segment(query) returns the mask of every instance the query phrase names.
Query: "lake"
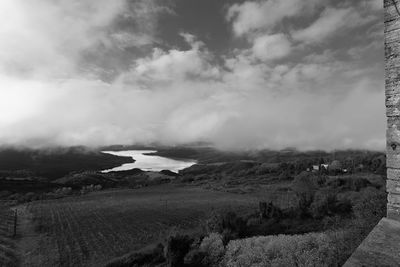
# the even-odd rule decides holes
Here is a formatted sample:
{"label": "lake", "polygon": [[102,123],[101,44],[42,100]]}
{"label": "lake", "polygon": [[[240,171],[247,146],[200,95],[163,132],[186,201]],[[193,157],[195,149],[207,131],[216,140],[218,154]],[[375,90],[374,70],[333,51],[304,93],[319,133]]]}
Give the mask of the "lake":
{"label": "lake", "polygon": [[101,172],[122,171],[138,168],[145,171],[154,171],[158,172],[162,170],[169,170],[177,173],[178,171],[189,167],[197,163],[191,159],[186,161],[182,160],[177,160],[159,156],[151,155],[147,155],[145,154],[158,152],[153,150],[128,150],[126,151],[102,151],[102,153],[105,153],[118,156],[132,157],[135,161],[134,163],[127,163],[117,167],[103,171]]}

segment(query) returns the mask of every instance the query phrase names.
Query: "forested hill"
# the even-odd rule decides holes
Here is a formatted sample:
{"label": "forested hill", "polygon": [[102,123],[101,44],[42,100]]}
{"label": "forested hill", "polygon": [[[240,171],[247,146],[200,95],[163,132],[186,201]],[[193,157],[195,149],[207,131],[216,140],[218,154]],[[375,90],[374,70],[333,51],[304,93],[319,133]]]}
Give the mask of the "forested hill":
{"label": "forested hill", "polygon": [[342,166],[349,169],[355,168],[362,166],[363,169],[378,173],[384,173],[386,169],[386,157],[384,152],[361,150],[338,150],[329,152],[325,151],[299,151],[295,149],[287,149],[278,151],[268,150],[236,151],[223,151],[215,149],[211,147],[160,147],[157,152],[153,154],[171,158],[188,159],[194,159],[201,163],[231,162],[241,160],[255,161],[261,163],[284,163],[296,166],[302,170],[310,166],[325,163],[329,163],[335,160],[341,162]]}
{"label": "forested hill", "polygon": [[125,163],[133,162],[132,158],[128,157],[120,157],[108,154],[104,154],[99,151],[90,149],[83,147],[72,147],[68,148],[54,148],[42,150],[30,149],[26,149],[4,148],[0,149],[0,176],[9,176],[10,172],[22,178],[32,176],[38,176],[47,178],[51,180],[62,177],[73,171],[88,170],[101,170],[115,167]]}
{"label": "forested hill", "polygon": [[[335,160],[340,161],[343,168],[356,168],[362,164],[363,169],[377,173],[384,173],[385,169],[385,154],[382,152],[358,150],[343,150],[331,152],[321,151],[298,151],[294,149],[289,149],[277,151],[267,150],[239,151],[223,151],[207,146],[194,146],[168,147],[164,146],[156,147],[133,147],[119,146],[114,150],[139,149],[145,149],[158,150],[154,154],[170,158],[185,159],[196,159],[200,164],[209,163],[221,163],[243,161],[254,161],[260,163],[271,163],[288,164],[287,168],[293,168],[301,171],[313,165],[323,163],[329,163]],[[0,149],[0,178],[8,175],[7,173],[11,171],[19,177],[29,177],[36,176],[45,177],[51,180],[62,177],[73,171],[100,170],[112,168],[133,161],[130,157],[119,157],[108,154],[100,153],[101,149],[89,149],[85,147],[72,147],[68,148],[54,148],[42,150],[32,149],[26,149],[4,148]]]}

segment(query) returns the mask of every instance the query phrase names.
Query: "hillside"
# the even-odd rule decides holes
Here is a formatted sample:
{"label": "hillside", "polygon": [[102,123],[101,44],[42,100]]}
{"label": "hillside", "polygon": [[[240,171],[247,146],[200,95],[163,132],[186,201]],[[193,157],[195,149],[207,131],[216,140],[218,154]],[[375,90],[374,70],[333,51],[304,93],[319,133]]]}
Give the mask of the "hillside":
{"label": "hillside", "polygon": [[34,176],[38,176],[53,180],[64,176],[73,171],[94,170],[96,171],[105,169],[109,169],[120,165],[124,163],[128,163],[135,162],[129,157],[119,157],[108,154],[104,154],[97,150],[93,150],[83,147],[73,147],[69,148],[55,148],[43,150],[7,148],[0,149],[0,177],[10,177],[26,178]]}

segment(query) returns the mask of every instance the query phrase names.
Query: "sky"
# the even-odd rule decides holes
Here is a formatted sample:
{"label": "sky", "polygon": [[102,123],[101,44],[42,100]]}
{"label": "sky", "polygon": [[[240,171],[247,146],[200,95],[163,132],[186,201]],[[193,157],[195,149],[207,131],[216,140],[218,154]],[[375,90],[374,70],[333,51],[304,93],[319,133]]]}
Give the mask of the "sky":
{"label": "sky", "polygon": [[382,0],[158,0],[2,0],[0,4],[0,145],[19,145],[32,147],[85,145],[96,146],[116,144],[159,143],[174,145],[196,142],[208,142],[222,149],[279,149],[294,147],[302,150],[321,149],[362,149],[383,150],[385,146],[385,129],[383,33],[383,9]]}

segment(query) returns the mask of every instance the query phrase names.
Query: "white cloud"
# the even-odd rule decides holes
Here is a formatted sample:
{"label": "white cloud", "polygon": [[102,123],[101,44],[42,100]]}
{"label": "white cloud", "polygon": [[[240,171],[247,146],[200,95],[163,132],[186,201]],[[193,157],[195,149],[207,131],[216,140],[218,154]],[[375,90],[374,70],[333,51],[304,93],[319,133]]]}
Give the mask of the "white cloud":
{"label": "white cloud", "polygon": [[291,44],[285,35],[281,34],[276,34],[272,35],[267,35],[254,38],[252,50],[256,58],[266,61],[269,60],[279,59],[286,56],[290,53],[291,49]]}
{"label": "white cloud", "polygon": [[101,0],[96,2],[90,1],[58,1],[40,0],[36,1],[10,0],[5,0],[1,2],[0,21],[0,34],[1,38],[0,47],[0,69],[11,74],[46,75],[50,69],[53,75],[63,76],[71,74],[74,70],[76,61],[79,57],[80,52],[90,47],[104,38],[104,27],[108,26],[112,19],[124,8],[124,0],[112,1]]}
{"label": "white cloud", "polygon": [[218,67],[214,66],[210,63],[212,56],[206,49],[201,49],[205,44],[195,39],[195,36],[185,33],[180,35],[192,46],[190,50],[184,51],[173,49],[166,52],[158,48],[154,48],[152,55],[147,57],[141,58],[137,60],[130,71],[121,75],[118,82],[126,83],[127,82],[139,83],[147,88],[157,88],[159,85],[164,84],[175,83],[179,81],[205,79],[218,79],[220,75],[220,71]]}
{"label": "white cloud", "polygon": [[316,4],[322,1],[310,0],[266,0],[262,1],[245,1],[244,3],[232,5],[228,10],[227,15],[227,20],[232,22],[234,32],[238,37],[258,30],[270,30],[285,17],[290,17],[298,15],[302,11],[306,11],[306,13],[312,12]]}
{"label": "white cloud", "polygon": [[133,34],[125,32],[118,32],[110,35],[111,39],[113,40],[113,44],[117,46],[121,50],[126,48],[133,47],[138,47],[152,44],[154,42],[153,37],[147,34]]}
{"label": "white cloud", "polygon": [[325,41],[325,39],[340,31],[342,31],[357,27],[371,21],[372,17],[367,16],[363,17],[356,9],[349,7],[351,8],[326,8],[321,14],[319,18],[315,21],[307,28],[295,31],[292,35],[294,39],[308,43],[319,43]]}

